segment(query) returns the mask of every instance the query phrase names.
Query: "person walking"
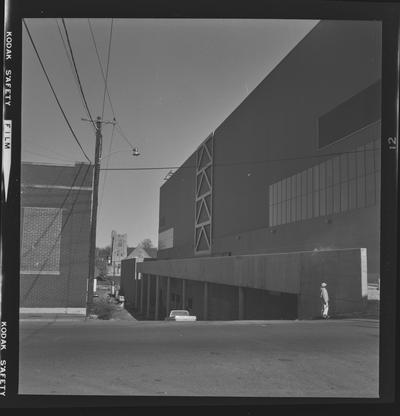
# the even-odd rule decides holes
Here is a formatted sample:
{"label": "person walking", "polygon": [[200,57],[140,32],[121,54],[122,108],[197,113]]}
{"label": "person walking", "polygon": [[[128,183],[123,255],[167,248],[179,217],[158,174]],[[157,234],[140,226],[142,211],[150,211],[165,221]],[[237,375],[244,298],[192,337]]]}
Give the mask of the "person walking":
{"label": "person walking", "polygon": [[327,289],[327,284],[325,283],[321,283],[320,293],[320,297],[322,302],[322,306],[321,311],[323,319],[328,319],[329,317],[328,313],[329,311],[329,297]]}

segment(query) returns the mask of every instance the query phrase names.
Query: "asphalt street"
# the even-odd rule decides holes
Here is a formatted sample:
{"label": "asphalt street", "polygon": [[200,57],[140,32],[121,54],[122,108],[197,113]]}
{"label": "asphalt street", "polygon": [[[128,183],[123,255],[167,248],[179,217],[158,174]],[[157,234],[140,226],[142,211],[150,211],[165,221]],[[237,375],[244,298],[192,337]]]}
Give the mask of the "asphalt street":
{"label": "asphalt street", "polygon": [[20,372],[19,393],[24,394],[98,395],[215,396],[303,397],[378,397],[378,360],[379,324],[377,320],[349,319],[345,320],[287,321],[178,322],[81,320],[77,321],[22,321],[20,328]]}

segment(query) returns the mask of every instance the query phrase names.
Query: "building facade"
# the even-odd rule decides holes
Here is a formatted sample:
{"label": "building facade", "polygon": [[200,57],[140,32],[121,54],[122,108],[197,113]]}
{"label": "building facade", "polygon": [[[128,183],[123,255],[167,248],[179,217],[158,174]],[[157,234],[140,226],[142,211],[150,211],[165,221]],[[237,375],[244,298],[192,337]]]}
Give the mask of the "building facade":
{"label": "building facade", "polygon": [[87,286],[89,270],[89,244],[92,195],[92,166],[88,164],[62,165],[51,165],[22,162],[21,173],[21,200],[20,295],[20,312],[44,312],[86,314]]}
{"label": "building facade", "polygon": [[277,66],[220,126],[206,139],[160,189],[159,248],[158,261],[141,265],[140,270],[158,290],[155,297],[167,299],[164,314],[177,297],[181,306],[191,306],[202,317],[209,319],[239,319],[312,317],[319,314],[319,286],[321,281],[327,281],[333,301],[333,309],[337,314],[363,310],[368,284],[378,281],[380,266],[380,205],[381,75],[381,27],[379,22],[357,21],[321,21]]}
{"label": "building facade", "polygon": [[157,248],[145,248],[140,245],[132,249],[126,258],[122,259],[121,264],[120,294],[125,297],[125,305],[138,309],[136,306],[139,305],[144,296],[143,293],[143,282],[141,274],[137,270],[137,264],[147,261],[153,260],[157,258]]}

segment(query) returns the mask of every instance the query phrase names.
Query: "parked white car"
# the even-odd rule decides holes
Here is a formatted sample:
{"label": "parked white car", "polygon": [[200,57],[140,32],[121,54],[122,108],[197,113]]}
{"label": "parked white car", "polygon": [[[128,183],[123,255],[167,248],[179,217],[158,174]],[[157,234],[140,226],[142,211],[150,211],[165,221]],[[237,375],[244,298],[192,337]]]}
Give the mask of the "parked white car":
{"label": "parked white car", "polygon": [[169,316],[164,319],[170,321],[195,321],[197,320],[196,316],[190,315],[188,310],[171,310]]}

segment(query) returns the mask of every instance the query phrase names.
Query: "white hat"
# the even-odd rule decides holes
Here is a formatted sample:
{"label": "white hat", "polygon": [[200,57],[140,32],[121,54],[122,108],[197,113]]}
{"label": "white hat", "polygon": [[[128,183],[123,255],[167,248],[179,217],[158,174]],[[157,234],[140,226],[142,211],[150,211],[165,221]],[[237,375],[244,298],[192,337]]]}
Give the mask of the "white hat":
{"label": "white hat", "polygon": [[325,283],[321,283],[321,287],[325,287],[328,285]]}

